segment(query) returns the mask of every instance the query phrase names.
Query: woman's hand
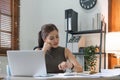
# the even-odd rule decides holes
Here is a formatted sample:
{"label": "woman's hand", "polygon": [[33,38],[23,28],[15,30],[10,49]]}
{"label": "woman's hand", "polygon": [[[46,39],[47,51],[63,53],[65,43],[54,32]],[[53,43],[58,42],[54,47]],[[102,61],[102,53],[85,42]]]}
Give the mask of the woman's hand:
{"label": "woman's hand", "polygon": [[59,70],[66,70],[67,68],[71,69],[74,65],[70,62],[67,61],[67,62],[64,61],[62,62],[58,65]]}
{"label": "woman's hand", "polygon": [[47,53],[45,52],[51,48],[51,44],[46,42],[45,42],[43,46],[42,51],[45,51],[43,52]]}

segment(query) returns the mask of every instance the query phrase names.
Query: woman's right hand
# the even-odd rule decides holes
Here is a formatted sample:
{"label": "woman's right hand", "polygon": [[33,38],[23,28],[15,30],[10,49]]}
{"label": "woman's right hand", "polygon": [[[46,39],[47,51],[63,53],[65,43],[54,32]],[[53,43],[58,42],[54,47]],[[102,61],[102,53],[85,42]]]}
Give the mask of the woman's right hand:
{"label": "woman's right hand", "polygon": [[42,51],[45,51],[43,52],[47,53],[45,52],[51,48],[51,44],[46,42],[45,42],[43,46]]}

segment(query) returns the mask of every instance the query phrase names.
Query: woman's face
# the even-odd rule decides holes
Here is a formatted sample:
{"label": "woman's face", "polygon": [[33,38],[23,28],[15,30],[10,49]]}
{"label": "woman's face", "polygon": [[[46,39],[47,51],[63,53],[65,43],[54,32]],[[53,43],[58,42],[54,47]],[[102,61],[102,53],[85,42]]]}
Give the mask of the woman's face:
{"label": "woman's face", "polygon": [[59,35],[57,30],[53,30],[55,31],[50,32],[48,36],[45,38],[44,42],[46,42],[50,44],[52,46],[50,47],[57,48],[58,47],[59,41]]}

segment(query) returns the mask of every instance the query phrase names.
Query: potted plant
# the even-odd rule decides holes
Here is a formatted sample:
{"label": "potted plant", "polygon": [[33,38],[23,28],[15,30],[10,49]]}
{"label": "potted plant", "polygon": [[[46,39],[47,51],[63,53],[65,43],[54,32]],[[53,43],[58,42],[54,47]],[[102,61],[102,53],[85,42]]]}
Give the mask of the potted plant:
{"label": "potted plant", "polygon": [[96,47],[92,46],[89,46],[84,48],[84,52],[85,56],[84,54],[85,62],[85,70],[89,70],[91,72],[95,72],[96,68],[96,65],[97,57],[95,53],[96,53]]}

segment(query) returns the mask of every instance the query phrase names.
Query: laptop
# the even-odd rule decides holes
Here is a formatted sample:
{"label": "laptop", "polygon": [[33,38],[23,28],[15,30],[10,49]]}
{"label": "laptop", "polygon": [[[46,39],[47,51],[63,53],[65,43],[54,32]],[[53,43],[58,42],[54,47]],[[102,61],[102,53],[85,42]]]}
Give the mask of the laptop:
{"label": "laptop", "polygon": [[40,50],[41,51],[27,50],[9,50],[8,52],[7,50],[7,55],[9,68],[11,73],[11,76],[36,76],[34,77],[41,76],[48,76],[47,74],[45,61],[45,57],[42,51]]}

